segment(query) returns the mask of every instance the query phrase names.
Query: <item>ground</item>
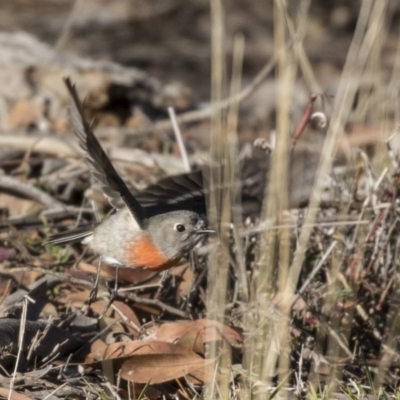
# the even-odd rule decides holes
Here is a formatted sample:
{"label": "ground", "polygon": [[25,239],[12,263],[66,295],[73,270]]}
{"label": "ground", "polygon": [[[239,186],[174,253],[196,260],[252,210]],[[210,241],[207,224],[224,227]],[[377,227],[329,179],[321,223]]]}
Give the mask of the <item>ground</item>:
{"label": "ground", "polygon": [[[397,1],[298,1],[228,1],[219,9],[219,1],[106,1],[5,0],[0,6],[0,394],[14,399],[43,398],[262,399],[270,397],[323,398],[399,398],[398,250],[399,116],[399,36],[400,6]],[[84,116],[132,193],[151,211],[188,208],[205,215],[216,234],[209,235],[175,267],[163,275],[146,270],[119,269],[118,298],[106,309],[115,280],[115,268],[102,264],[97,300],[88,304],[99,259],[82,243],[45,245],[52,236],[104,219],[113,210],[96,181],[72,131],[64,77],[71,77],[83,102]],[[177,133],[170,122],[168,107],[173,107],[181,133]],[[186,158],[176,138],[183,140]]]}

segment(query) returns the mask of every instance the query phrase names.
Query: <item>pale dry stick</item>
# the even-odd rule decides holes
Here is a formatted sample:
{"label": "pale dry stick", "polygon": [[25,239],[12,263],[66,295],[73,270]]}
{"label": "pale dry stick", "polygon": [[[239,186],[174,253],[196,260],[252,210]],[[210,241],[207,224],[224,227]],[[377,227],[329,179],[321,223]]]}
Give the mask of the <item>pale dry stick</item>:
{"label": "pale dry stick", "polygon": [[22,182],[21,180],[8,176],[0,175],[0,190],[8,190],[17,193],[26,197],[34,200],[48,207],[66,208],[64,204],[56,200],[52,197],[46,193],[27,182]]}
{"label": "pale dry stick", "polygon": [[26,325],[27,314],[28,302],[35,303],[35,301],[29,297],[30,296],[25,295],[23,300],[23,304],[21,318],[19,334],[18,341],[18,351],[12,378],[10,382],[9,392],[8,396],[8,400],[12,400],[12,392],[16,376],[18,369],[19,363],[23,349],[24,338]]}
{"label": "pale dry stick", "polygon": [[371,164],[369,159],[365,152],[361,149],[358,149],[358,153],[363,161],[364,165],[364,168],[367,178],[366,180],[368,184],[367,191],[369,193],[371,192],[373,187],[374,187],[374,181],[373,174],[371,170]]}
{"label": "pale dry stick", "polygon": [[[26,358],[28,360],[30,360],[32,356],[34,350],[39,346],[41,342],[48,332],[53,321],[53,317],[51,316],[50,316],[47,322],[47,324],[45,328],[41,334],[40,330],[37,331],[34,338],[32,339],[30,348]],[[41,336],[41,339],[39,339],[39,336]]]}
{"label": "pale dry stick", "polygon": [[188,313],[166,304],[157,299],[150,299],[142,298],[134,293],[130,293],[126,294],[122,293],[120,297],[129,299],[139,304],[156,306],[157,307],[161,309],[162,311],[170,313],[170,314],[178,316],[182,318],[188,318],[189,314]]}
{"label": "pale dry stick", "polygon": [[[234,223],[242,223],[242,214],[243,215],[240,202],[238,199],[240,196],[240,188],[232,182],[240,182],[240,176],[239,165],[236,160],[239,158],[238,139],[237,133],[238,123],[238,117],[240,101],[238,100],[232,102],[229,106],[227,115],[226,136],[228,159],[227,159],[229,167],[224,170],[225,174],[224,178],[224,182],[230,182],[230,193],[233,210],[233,217]],[[233,59],[232,68],[232,76],[230,90],[230,98],[235,98],[235,95],[240,92],[242,71],[245,43],[243,34],[237,34],[234,39]]]}
{"label": "pale dry stick", "polygon": [[43,134],[43,132],[38,132],[40,135],[40,139],[38,142],[38,136],[34,134],[26,134],[26,132],[20,132],[16,131],[9,135],[8,132],[0,131],[0,146],[3,147],[26,150],[31,148],[35,151],[40,153],[49,154],[61,157],[75,156],[78,152],[78,147],[76,147],[70,142],[62,137],[48,134]]}
{"label": "pale dry stick", "polygon": [[184,166],[184,171],[189,172],[191,171],[191,167],[189,161],[185,145],[182,138],[182,134],[178,124],[175,112],[173,107],[168,107],[169,118],[170,117],[174,132],[180,151]]}
{"label": "pale dry stick", "polygon": [[68,206],[60,202],[41,190],[31,184],[9,176],[0,175],[0,191],[3,190],[14,192],[38,202],[42,204],[47,207],[52,208],[52,210],[43,210],[42,213],[44,216],[47,213],[59,212],[61,210],[72,212],[93,212],[90,209],[72,206]]}
{"label": "pale dry stick", "polygon": [[0,298],[0,310],[1,308],[3,303],[5,299],[10,293],[11,285],[13,284],[13,280],[12,279],[8,279],[6,285],[3,290],[2,296]]}
{"label": "pale dry stick", "polygon": [[238,230],[234,224],[232,224],[232,229],[234,241],[236,248],[238,268],[238,278],[240,286],[240,298],[243,302],[247,303],[249,299],[249,295],[248,280],[246,271],[245,258],[243,247],[240,236]]}
{"label": "pale dry stick", "polygon": [[136,325],[133,321],[129,320],[129,319],[118,307],[117,308],[113,302],[111,305],[111,307],[120,317],[123,322],[125,322],[126,325],[129,325],[139,333],[141,329],[141,328]]}
{"label": "pale dry stick", "polygon": [[[358,225],[366,225],[372,222],[369,220],[357,220],[351,221],[329,222],[317,222],[310,224],[301,224],[301,227],[324,228],[322,227],[334,227]],[[260,233],[264,231],[271,230],[279,230],[283,228],[295,229],[298,228],[298,224],[275,225],[273,226],[264,223],[260,226],[254,227],[247,229],[240,233],[240,237],[245,237],[256,233]]]}
{"label": "pale dry stick", "polygon": [[122,400],[118,393],[119,389],[120,389],[120,371],[118,374],[117,384],[116,382],[116,387],[118,390],[114,389],[113,384],[112,386],[111,382],[105,382],[104,387],[109,390],[109,393],[107,393],[107,390],[105,390],[105,394],[107,395],[107,394],[111,395],[113,399],[118,400]]}
{"label": "pale dry stick", "polygon": [[[240,297],[244,302],[248,302],[249,296],[248,283],[245,264],[245,257],[242,243],[239,237],[236,226],[241,226],[243,213],[240,198],[240,189],[239,185],[234,185],[233,182],[240,182],[240,176],[239,165],[236,161],[239,156],[237,131],[239,107],[239,101],[232,103],[229,107],[227,119],[228,166],[225,171],[224,182],[228,182],[232,183],[230,186],[231,213],[233,222],[230,226],[232,230],[237,251],[238,276]],[[240,92],[242,71],[244,54],[245,42],[243,34],[237,34],[234,39],[234,44],[232,72],[232,77],[230,91],[230,98],[234,98],[236,94]]]}
{"label": "pale dry stick", "polygon": [[60,32],[60,34],[54,46],[54,50],[57,51],[53,54],[57,54],[56,52],[60,50],[68,40],[70,38],[72,27],[74,20],[78,16],[78,12],[84,1],[80,0],[74,0],[73,4],[65,21]]}
{"label": "pale dry stick", "polygon": [[[289,143],[290,133],[290,109],[298,67],[294,52],[285,50],[279,54],[277,64],[277,78],[278,82],[276,127],[277,133],[277,144],[273,155],[274,165],[271,171],[272,193],[276,193],[275,205],[268,208],[278,216],[289,207],[289,176],[288,163],[290,147]],[[290,229],[281,229],[279,233],[278,250],[279,265],[277,281],[278,292],[283,295],[283,300],[279,304],[279,310],[284,317],[279,319],[277,323],[277,332],[281,347],[280,351],[275,354],[271,349],[271,343],[265,346],[266,356],[262,368],[261,381],[268,381],[279,357],[278,366],[278,383],[283,385],[290,371],[290,348],[289,325],[290,301],[287,301],[289,297],[286,288],[290,263]],[[286,20],[288,11],[286,0],[274,0],[274,47],[276,51],[282,47],[287,40]],[[283,390],[283,396],[287,399],[287,392]],[[302,16],[307,19],[307,15]]]}
{"label": "pale dry stick", "polygon": [[[230,221],[231,196],[229,192],[224,193],[221,189],[220,182],[224,179],[223,172],[219,168],[210,170],[210,187],[207,211],[211,225],[217,228],[220,244],[218,251],[209,255],[209,262],[207,282],[207,298],[206,302],[207,312],[207,317],[218,321],[223,322],[226,302],[229,265],[228,245],[229,239],[229,229],[227,225]],[[227,138],[227,126],[221,105],[225,94],[225,76],[226,72],[225,57],[225,18],[223,0],[210,0],[211,22],[211,106],[216,112],[211,113],[210,144],[210,164],[223,164],[227,161],[229,162]],[[218,383],[215,377],[207,376],[212,379],[212,383],[205,388],[204,399],[229,398],[229,380],[227,376],[222,376]],[[216,342],[211,342],[209,350],[209,358],[216,358],[219,353],[219,347]],[[223,356],[220,360],[222,367],[230,368],[230,365]]]}
{"label": "pale dry stick", "polygon": [[[392,72],[392,75],[388,84],[388,86],[390,89],[390,98],[394,105],[394,122],[395,132],[399,133],[400,121],[400,101],[399,97],[400,83],[400,37],[398,37],[397,46],[394,64]],[[392,138],[390,137],[386,140],[388,141]]]}
{"label": "pale dry stick", "polygon": [[64,383],[57,387],[44,398],[42,399],[45,400],[46,400],[53,397],[53,395],[59,391],[61,389],[68,384],[68,382],[64,382]]}
{"label": "pale dry stick", "polygon": [[293,21],[286,12],[286,17],[288,29],[293,45],[293,49],[298,59],[299,66],[301,70],[302,76],[305,80],[306,84],[310,91],[310,93],[322,93],[322,89],[317,80],[313,71],[308,57],[304,49],[303,40],[307,32],[307,16],[310,5],[310,0],[303,0],[300,5],[299,10],[299,17],[296,25],[297,29],[295,29]]}
{"label": "pale dry stick", "polygon": [[[387,167],[385,167],[382,172],[378,179],[377,180],[373,188],[373,191],[376,192],[377,192],[378,189],[386,175],[388,174],[389,170]],[[378,205],[376,204],[373,206],[375,207]]]}
{"label": "pale dry stick", "polygon": [[[384,246],[380,245],[378,235],[376,235],[377,239],[375,242],[376,252],[374,248],[374,251],[372,255],[371,254],[371,259],[366,270],[368,273],[373,266],[386,247],[390,239],[393,232],[397,225],[399,219],[397,216],[394,221],[389,228],[388,232],[386,236],[386,239],[383,245]],[[382,229],[379,235],[379,236],[383,236],[383,234],[384,230]],[[389,213],[386,213],[385,218],[386,218]]]}
{"label": "pale dry stick", "polygon": [[353,354],[350,350],[349,348],[342,339],[340,335],[331,327],[330,328],[329,324],[323,324],[322,326],[335,341],[339,346],[340,348],[344,350],[344,351],[351,360],[353,358]]}
{"label": "pale dry stick", "polygon": [[[355,229],[353,233],[351,243],[351,247],[354,248],[355,244],[356,241],[359,236],[359,229],[361,225],[362,224],[355,225]],[[362,221],[366,208],[369,203],[369,201],[370,195],[368,195],[364,202],[361,210],[359,214],[359,221]],[[376,192],[383,179],[386,174],[387,170],[387,167],[383,172],[378,180],[374,185],[373,183],[373,192]],[[371,181],[372,179],[372,173],[371,175]],[[377,209],[377,206],[373,208]]]}
{"label": "pale dry stick", "polygon": [[296,382],[297,390],[297,394],[300,395],[304,390],[304,383],[302,377],[303,372],[302,370],[303,366],[304,354],[304,344],[302,344],[301,347],[300,355],[299,359],[297,377]]}
{"label": "pale dry stick", "polygon": [[75,160],[69,159],[69,163],[62,167],[57,169],[53,172],[47,174],[38,178],[38,182],[45,185],[49,182],[53,182],[55,180],[72,181],[77,178],[82,176],[89,168],[79,160]]}
{"label": "pale dry stick", "polygon": [[158,288],[162,287],[162,283],[158,282],[159,283],[150,284],[146,284],[138,286],[129,287],[121,288],[118,289],[118,293],[124,293],[133,292],[146,289],[154,288]]}
{"label": "pale dry stick", "polygon": [[394,284],[396,277],[397,279],[396,274],[393,274],[386,286],[384,290],[382,292],[379,298],[378,304],[375,306],[375,310],[379,312],[380,311],[382,310],[382,305],[386,299],[388,295],[390,290]]}
{"label": "pale dry stick", "polygon": [[[399,168],[399,164],[397,160],[397,156],[395,155],[392,147],[390,143],[391,139],[400,133],[399,130],[399,128],[396,128],[392,134],[388,137],[386,141],[386,145],[389,157],[391,161],[392,167],[392,168],[395,172]],[[400,44],[400,39],[399,42]]]}
{"label": "pale dry stick", "polygon": [[315,266],[310,274],[307,279],[299,290],[292,302],[291,307],[292,308],[298,300],[309,285],[319,271],[325,263],[326,261],[337,244],[337,240],[334,240],[326,251],[325,253],[316,266]]}
{"label": "pale dry stick", "polygon": [[49,355],[43,358],[42,362],[44,367],[52,363],[60,356],[59,347],[67,343],[69,339],[65,339],[64,341],[58,344],[54,347]]}

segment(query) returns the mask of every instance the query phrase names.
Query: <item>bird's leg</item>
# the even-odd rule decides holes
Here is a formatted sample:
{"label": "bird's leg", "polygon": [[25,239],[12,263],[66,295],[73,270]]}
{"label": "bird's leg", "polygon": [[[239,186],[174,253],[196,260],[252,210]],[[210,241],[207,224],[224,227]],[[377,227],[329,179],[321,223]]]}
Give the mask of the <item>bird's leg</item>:
{"label": "bird's leg", "polygon": [[157,295],[159,295],[161,292],[163,288],[165,282],[170,274],[170,271],[168,270],[164,270],[166,271],[162,271],[161,274],[159,281],[157,285],[158,285]]}
{"label": "bird's leg", "polygon": [[117,265],[115,275],[115,280],[114,287],[110,294],[110,305],[117,297],[118,291],[118,287],[119,269]]}
{"label": "bird's leg", "polygon": [[117,297],[118,291],[118,281],[119,269],[116,265],[115,270],[116,268],[115,276],[115,280],[114,287],[111,291],[109,288],[110,296],[109,300],[105,308],[101,314],[98,318],[101,319],[108,310]]}
{"label": "bird's leg", "polygon": [[88,304],[90,308],[91,303],[95,301],[97,296],[99,280],[101,267],[102,259],[102,257],[99,257],[99,260],[96,273],[96,277],[91,291],[89,297],[89,298]]}

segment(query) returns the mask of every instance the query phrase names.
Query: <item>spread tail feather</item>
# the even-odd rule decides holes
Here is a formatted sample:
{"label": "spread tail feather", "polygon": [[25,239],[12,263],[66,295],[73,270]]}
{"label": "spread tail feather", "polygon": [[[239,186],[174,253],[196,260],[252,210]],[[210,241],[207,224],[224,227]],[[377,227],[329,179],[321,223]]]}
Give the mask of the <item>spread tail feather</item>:
{"label": "spread tail feather", "polygon": [[86,238],[93,234],[93,230],[96,225],[87,225],[72,230],[56,234],[51,236],[44,244],[45,245],[49,244],[53,245],[62,244],[66,244],[78,242],[82,242]]}

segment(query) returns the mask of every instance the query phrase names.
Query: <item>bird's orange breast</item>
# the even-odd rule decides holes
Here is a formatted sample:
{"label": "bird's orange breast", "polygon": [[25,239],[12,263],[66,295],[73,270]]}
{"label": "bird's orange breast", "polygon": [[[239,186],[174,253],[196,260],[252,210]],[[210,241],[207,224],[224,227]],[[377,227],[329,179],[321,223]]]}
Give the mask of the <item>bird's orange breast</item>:
{"label": "bird's orange breast", "polygon": [[130,243],[127,247],[127,257],[126,264],[131,266],[135,268],[145,268],[157,271],[160,271],[168,269],[176,265],[179,260],[175,259],[170,259],[163,255],[161,251],[155,246],[151,240],[147,235],[143,235],[141,239],[138,241]]}

